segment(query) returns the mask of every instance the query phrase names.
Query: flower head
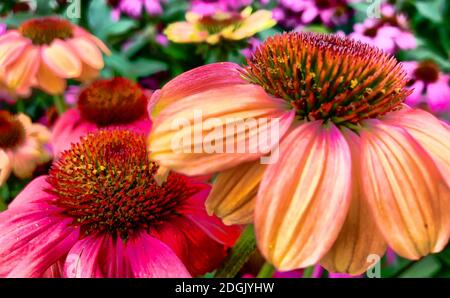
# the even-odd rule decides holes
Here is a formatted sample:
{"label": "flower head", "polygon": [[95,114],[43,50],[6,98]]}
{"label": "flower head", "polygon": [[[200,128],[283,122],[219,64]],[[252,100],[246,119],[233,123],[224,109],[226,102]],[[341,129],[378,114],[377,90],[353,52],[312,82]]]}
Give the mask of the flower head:
{"label": "flower head", "polygon": [[56,156],[69,147],[71,143],[78,142],[79,138],[94,130],[104,127],[122,127],[136,131],[144,134],[148,133],[151,127],[151,122],[146,113],[147,102],[151,93],[141,87],[136,83],[121,77],[109,79],[99,79],[88,85],[80,91],[77,97],[77,107],[69,110],[59,117],[53,128],[52,139],[52,144]]}
{"label": "flower head", "polygon": [[48,175],[36,179],[15,199],[6,212],[0,214],[2,233],[0,237],[0,276],[40,277],[48,275],[70,277],[186,277],[205,273],[213,269],[226,256],[226,248],[233,243],[239,232],[237,228],[225,228],[216,218],[207,216],[202,207],[205,198],[209,190],[209,186],[175,173],[169,174],[167,181],[160,186],[153,177],[159,166],[149,161],[145,146],[145,137],[129,130],[103,130],[90,134],[62,154],[61,158],[53,165]]}
{"label": "flower head", "polygon": [[[389,55],[375,48],[344,37],[309,33],[288,33],[267,40],[243,68],[233,63],[210,64],[180,75],[154,94],[154,124],[149,139],[150,155],[165,167],[193,175],[219,172],[206,204],[209,214],[216,214],[227,223],[254,223],[258,246],[265,258],[281,271],[307,267],[320,262],[328,271],[355,274],[363,273],[372,264],[368,256],[372,254],[383,255],[387,244],[398,254],[409,259],[415,259],[442,250],[448,242],[450,227],[449,181],[450,173],[450,131],[436,118],[424,111],[411,109],[402,103],[409,94],[406,75],[397,61]],[[243,143],[250,148],[269,137],[265,133],[272,130],[273,122],[256,127],[256,131],[247,128],[241,137],[235,138],[235,130],[224,130],[221,125],[269,118],[277,119],[278,139],[268,144],[279,156],[268,164],[261,164],[259,160],[267,151],[227,152],[227,148]],[[191,144],[196,149],[211,145],[210,131],[222,131],[213,142],[228,146],[218,151],[182,151],[171,139],[180,137],[180,132],[171,129],[172,119],[183,119],[187,123],[201,122],[202,126]],[[203,120],[198,120],[192,110],[201,111]],[[182,137],[189,137],[193,131],[184,128]],[[223,120],[211,122],[211,117]]]}
{"label": "flower head", "polygon": [[252,14],[249,6],[240,13],[218,11],[211,15],[203,15],[193,12],[188,12],[186,15],[187,22],[177,22],[169,25],[164,32],[171,41],[179,43],[197,43],[206,42],[210,44],[217,44],[221,39],[232,40],[239,40],[248,38],[261,31],[265,30],[274,26],[276,22],[272,17],[272,12],[264,10],[259,10]]}
{"label": "flower head", "polygon": [[50,160],[51,157],[45,146],[49,140],[50,136],[49,130],[43,125],[32,123],[30,118],[24,114],[12,115],[7,111],[3,110],[0,113],[0,186],[6,181],[12,171],[18,178],[30,178],[37,166]]}
{"label": "flower head", "polygon": [[102,52],[109,54],[109,49],[98,39],[66,20],[54,17],[43,17],[29,20],[21,24],[17,30],[8,30],[4,35],[0,36],[0,65],[2,69],[0,80],[10,89],[21,95],[28,95],[33,86],[52,94],[59,94],[64,91],[66,84],[66,79],[76,79],[82,81],[90,80],[96,77],[104,64],[102,56]]}

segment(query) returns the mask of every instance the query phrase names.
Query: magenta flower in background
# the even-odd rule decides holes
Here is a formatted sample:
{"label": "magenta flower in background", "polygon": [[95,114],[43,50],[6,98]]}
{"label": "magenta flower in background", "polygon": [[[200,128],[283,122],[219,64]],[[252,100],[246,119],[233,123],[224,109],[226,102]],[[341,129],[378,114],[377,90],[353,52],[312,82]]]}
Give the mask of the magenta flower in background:
{"label": "magenta flower in background", "polygon": [[191,9],[190,11],[194,12],[203,16],[207,16],[214,15],[217,11],[226,12],[235,12],[239,11],[244,7],[252,4],[252,0],[191,0]]}
{"label": "magenta flower in background", "polygon": [[280,0],[278,6],[273,11],[275,19],[286,28],[293,29],[297,28],[297,27],[309,24],[316,20],[319,20],[326,25],[329,26],[337,25],[345,23],[348,19],[351,11],[347,0],[332,0],[328,1],[320,0]]}
{"label": "magenta flower in background", "polygon": [[427,60],[420,62],[412,61],[406,62],[402,62],[410,80],[408,88],[414,91],[406,98],[406,103],[412,106],[423,106],[431,112],[448,119],[450,116],[450,75],[441,72],[438,65],[432,61]]}
{"label": "magenta flower in background", "polygon": [[383,4],[381,11],[381,18],[371,18],[367,19],[362,23],[358,23],[354,25],[354,32],[349,35],[352,38],[375,46],[389,53],[394,53],[399,50],[407,50],[416,48],[417,44],[416,38],[410,29],[406,16],[401,14],[397,14],[394,7],[389,4]]}
{"label": "magenta flower in background", "polygon": [[121,13],[125,14],[130,17],[135,18],[140,18],[144,10],[148,15],[153,16],[158,16],[163,13],[163,9],[162,4],[165,0],[108,0],[108,3],[113,7],[112,16],[113,19],[116,20],[120,19]]}

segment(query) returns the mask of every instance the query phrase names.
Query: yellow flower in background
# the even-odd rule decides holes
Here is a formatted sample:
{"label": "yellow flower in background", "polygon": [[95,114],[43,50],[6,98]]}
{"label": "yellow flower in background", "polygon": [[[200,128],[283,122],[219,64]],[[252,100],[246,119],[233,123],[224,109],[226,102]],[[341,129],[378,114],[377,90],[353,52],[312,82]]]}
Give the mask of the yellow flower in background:
{"label": "yellow flower in background", "polygon": [[252,7],[247,7],[241,13],[217,12],[213,15],[203,16],[197,13],[191,12],[186,13],[186,22],[178,22],[170,24],[164,31],[169,40],[178,43],[199,43],[206,42],[213,45],[218,43],[221,39],[234,40],[240,40],[248,38],[259,32],[273,27],[276,23],[272,16],[272,12],[267,10],[258,10],[252,14]]}
{"label": "yellow flower in background", "polygon": [[50,131],[44,126],[40,124],[32,123],[31,119],[25,114],[11,115],[8,111],[2,110],[0,113],[0,186],[6,181],[12,172],[18,177],[22,179],[30,177],[38,165],[49,161],[51,157],[45,146],[50,138]]}

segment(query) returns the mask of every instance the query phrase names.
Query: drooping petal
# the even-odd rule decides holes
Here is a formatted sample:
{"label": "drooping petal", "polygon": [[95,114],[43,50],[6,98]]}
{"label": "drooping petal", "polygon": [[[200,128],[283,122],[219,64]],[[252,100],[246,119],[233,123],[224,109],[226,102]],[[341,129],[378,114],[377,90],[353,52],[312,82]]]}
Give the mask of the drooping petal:
{"label": "drooping petal", "polygon": [[22,55],[23,51],[30,43],[29,41],[21,37],[15,36],[11,36],[7,38],[3,38],[0,42],[0,67],[4,68],[18,59]]}
{"label": "drooping petal", "polygon": [[99,261],[99,255],[103,253],[102,246],[105,237],[104,235],[92,236],[90,235],[77,241],[68,253],[64,265],[64,277],[75,278],[99,278],[104,277],[101,270],[101,265]]}
{"label": "drooping petal", "polygon": [[376,221],[389,246],[398,254],[409,259],[416,259],[434,252],[440,251],[448,242],[450,227],[450,192],[443,177],[430,156],[418,142],[404,129],[375,120],[368,120],[363,124],[367,127],[361,133],[363,185],[364,193],[375,216]]}
{"label": "drooping petal", "polygon": [[44,63],[53,71],[59,76],[63,78],[74,78],[79,77],[82,71],[82,64],[80,60],[70,47],[63,40],[55,39],[51,45],[42,49],[42,58]]}
{"label": "drooping petal", "polygon": [[184,264],[192,276],[201,276],[218,268],[227,255],[227,251],[229,247],[218,242],[203,231],[200,227],[190,220],[183,217],[178,217],[161,225],[151,233],[153,235],[167,245],[174,251]]}
{"label": "drooping petal", "polygon": [[397,112],[393,112],[388,114],[385,119],[389,124],[398,126],[403,128],[410,133],[419,144],[429,153],[436,163],[442,174],[447,180],[448,185],[450,185],[450,132],[446,127],[442,125],[441,121],[428,112],[418,109],[406,109]]}
{"label": "drooping petal", "polygon": [[386,243],[376,224],[368,204],[362,191],[361,184],[361,180],[362,174],[360,168],[360,143],[359,136],[349,130],[345,129],[343,134],[349,145],[352,156],[352,199],[349,211],[347,217],[336,241],[331,249],[321,261],[321,265],[331,272],[347,273],[354,275],[361,274],[374,264],[368,258],[371,254],[376,255],[380,258],[383,256],[386,249]]}
{"label": "drooping petal", "polygon": [[48,93],[55,95],[56,94],[62,94],[66,87],[66,80],[60,77],[49,68],[45,63],[41,63],[37,75],[37,79],[39,87]]}
{"label": "drooping petal", "polygon": [[205,209],[205,201],[209,192],[209,186],[188,199],[177,211],[189,219],[201,229],[210,237],[216,241],[229,247],[233,246],[241,231],[240,227],[236,226],[227,226],[223,224],[221,220],[214,216],[208,215]]}
{"label": "drooping petal", "polygon": [[12,89],[25,89],[30,87],[37,71],[40,63],[38,58],[39,56],[39,50],[33,46],[28,46],[22,51],[21,57],[7,67],[5,73],[5,81],[7,86]]}
{"label": "drooping petal", "polygon": [[126,249],[125,253],[128,258],[129,264],[135,278],[188,278],[190,275],[187,269],[178,257],[168,246],[157,239],[145,233],[140,233],[139,235],[131,238],[128,241],[125,248]]}
{"label": "drooping petal", "polygon": [[80,231],[71,225],[72,218],[64,218],[58,215],[58,208],[50,205],[40,207],[34,204],[27,207],[22,205],[21,208],[16,208],[8,210],[0,214],[0,227],[2,231],[0,235],[0,276],[7,277],[41,277],[46,271],[51,266],[69,251],[71,246],[75,243]]}
{"label": "drooping petal", "polygon": [[183,73],[167,83],[159,93],[155,93],[151,101],[152,105],[150,113],[152,117],[156,117],[159,113],[162,110],[169,105],[183,98],[212,89],[239,84],[246,84],[239,72],[240,66],[234,63],[227,62],[223,62],[205,65]]}
{"label": "drooping petal", "polygon": [[51,187],[46,180],[48,176],[41,176],[34,179],[29,183],[27,185],[16,197],[8,206],[9,209],[14,208],[20,208],[28,206],[34,203],[39,204],[43,204],[43,205],[47,204],[55,199],[55,197],[48,193],[46,190],[51,189]]}
{"label": "drooping petal", "polygon": [[12,169],[12,165],[9,156],[2,150],[0,150],[0,186],[4,184],[9,177]]}
{"label": "drooping petal", "polygon": [[83,62],[95,69],[102,69],[104,65],[103,57],[101,52],[94,42],[85,37],[77,37],[69,40],[68,42],[75,50],[76,53],[80,58]]}
{"label": "drooping petal", "polygon": [[259,160],[252,162],[246,163],[218,174],[210,194],[206,202],[206,206],[207,210],[210,215],[214,214],[223,220],[224,224],[247,224],[252,222],[253,218],[256,196],[260,182],[267,165],[261,165]]}
{"label": "drooping petal", "polygon": [[208,36],[208,31],[200,30],[199,27],[194,24],[187,22],[176,22],[169,25],[164,31],[164,33],[167,37],[170,40],[177,43],[192,43],[201,42],[205,41]]}
{"label": "drooping petal", "polygon": [[276,23],[272,15],[272,12],[268,10],[259,10],[254,13],[248,17],[244,19],[241,25],[235,30],[231,32],[224,32],[224,37],[230,39],[234,40],[238,40],[250,37],[261,31],[268,29],[274,26]]}
{"label": "drooping petal", "polygon": [[264,257],[280,270],[290,270],[315,264],[326,254],[338,236],[347,214],[351,197],[351,157],[348,145],[338,128],[332,123],[324,127],[320,120],[303,124],[291,131],[280,144],[279,159],[277,163],[268,165],[258,192],[255,213],[255,230],[258,246]]}
{"label": "drooping petal", "polygon": [[154,121],[152,132],[149,138],[151,157],[159,162],[163,166],[191,176],[208,174],[227,169],[244,162],[255,160],[269,153],[278,143],[281,138],[289,128],[295,115],[294,111],[289,108],[284,100],[271,97],[260,87],[255,85],[234,85],[230,87],[225,87],[213,89],[185,97],[162,111]]}

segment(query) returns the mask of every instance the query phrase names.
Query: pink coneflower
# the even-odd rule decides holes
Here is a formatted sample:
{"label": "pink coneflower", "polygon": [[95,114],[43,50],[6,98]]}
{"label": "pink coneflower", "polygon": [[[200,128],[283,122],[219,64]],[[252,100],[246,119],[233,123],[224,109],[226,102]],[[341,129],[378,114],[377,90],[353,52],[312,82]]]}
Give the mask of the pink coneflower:
{"label": "pink coneflower", "polygon": [[[217,63],[200,67],[174,78],[152,97],[154,122],[149,142],[152,158],[160,162],[161,166],[192,175],[220,172],[206,204],[208,211],[225,219],[227,223],[249,223],[254,218],[256,240],[263,256],[279,270],[285,271],[310,266],[320,262],[330,272],[359,274],[372,264],[366,258],[371,254],[384,255],[387,243],[397,254],[413,260],[442,250],[447,243],[450,232],[450,179],[450,130],[428,112],[408,108],[402,104],[408,95],[406,74],[394,57],[374,47],[341,36],[310,33],[288,33],[268,38],[244,67],[231,63]],[[279,158],[269,165],[261,165],[259,158],[268,152],[248,150],[276,124],[281,139],[271,140],[273,149],[279,140]],[[270,118],[279,119],[256,127],[256,131],[247,127],[242,137],[235,137],[235,130],[224,130],[223,125]],[[180,131],[173,128],[173,119],[182,119],[186,123],[202,123],[202,129],[192,141],[189,126]],[[192,149],[211,147],[211,132],[222,131],[222,135],[216,135],[215,144],[227,144],[218,151]],[[246,145],[245,153],[227,153],[230,141],[233,146]],[[191,140],[191,150],[185,150],[186,143],[172,140],[185,138]],[[201,120],[192,111],[202,112]]]}
{"label": "pink coneflower", "polygon": [[409,87],[413,92],[408,97],[406,101],[409,105],[416,106],[423,104],[432,112],[438,114],[442,114],[443,116],[450,117],[450,75],[441,72],[438,65],[432,61],[427,60],[420,62],[413,61],[407,62],[402,62],[410,80]]}
{"label": "pink coneflower", "polygon": [[380,48],[389,53],[393,53],[399,50],[415,49],[417,45],[416,38],[409,28],[408,22],[405,15],[397,14],[393,6],[389,4],[383,4],[381,11],[381,18],[369,18],[364,21],[364,23],[360,24],[359,23],[354,25],[354,32],[349,35],[350,37]]}
{"label": "pink coneflower", "polygon": [[82,81],[87,81],[96,77],[104,65],[102,52],[109,54],[109,50],[99,39],[66,20],[54,17],[45,17],[26,21],[16,30],[9,30],[0,37],[0,80],[10,89],[21,95],[28,95],[33,87],[37,87],[51,94],[62,94],[65,88],[67,79],[76,79]]}
{"label": "pink coneflower", "polygon": [[12,172],[16,176],[23,179],[31,177],[37,166],[50,160],[51,156],[45,146],[50,138],[50,131],[44,126],[39,124],[33,123],[29,117],[24,114],[12,115],[7,111],[1,109],[0,114],[0,186],[6,181]]}
{"label": "pink coneflower", "polygon": [[223,226],[218,219],[207,215],[203,205],[210,188],[205,184],[195,182],[182,175],[171,173],[160,187],[153,178],[158,169],[157,165],[149,161],[145,146],[145,136],[129,131],[113,129],[100,131],[90,134],[65,152],[52,167],[48,176],[42,176],[32,181],[9,206],[8,210],[0,214],[0,277],[185,277],[201,275],[216,268],[226,255],[227,248],[232,245],[239,233],[239,228]]}
{"label": "pink coneflower", "polygon": [[146,111],[147,102],[151,94],[149,91],[143,89],[137,84],[125,78],[117,77],[112,79],[100,79],[95,81],[80,91],[77,97],[77,107],[70,109],[60,116],[53,127],[52,134],[52,144],[55,156],[57,156],[63,151],[69,148],[71,144],[78,142],[81,137],[92,131],[105,127],[120,127],[132,130],[143,134],[147,134],[151,127],[151,122]]}
{"label": "pink coneflower", "polygon": [[328,26],[331,26],[345,23],[348,20],[350,9],[347,4],[348,1],[344,0],[333,0],[329,1],[319,0],[280,0],[278,5],[274,10],[274,18],[285,27],[290,29],[294,29],[300,26],[309,24],[316,20],[320,20],[320,22]]}

